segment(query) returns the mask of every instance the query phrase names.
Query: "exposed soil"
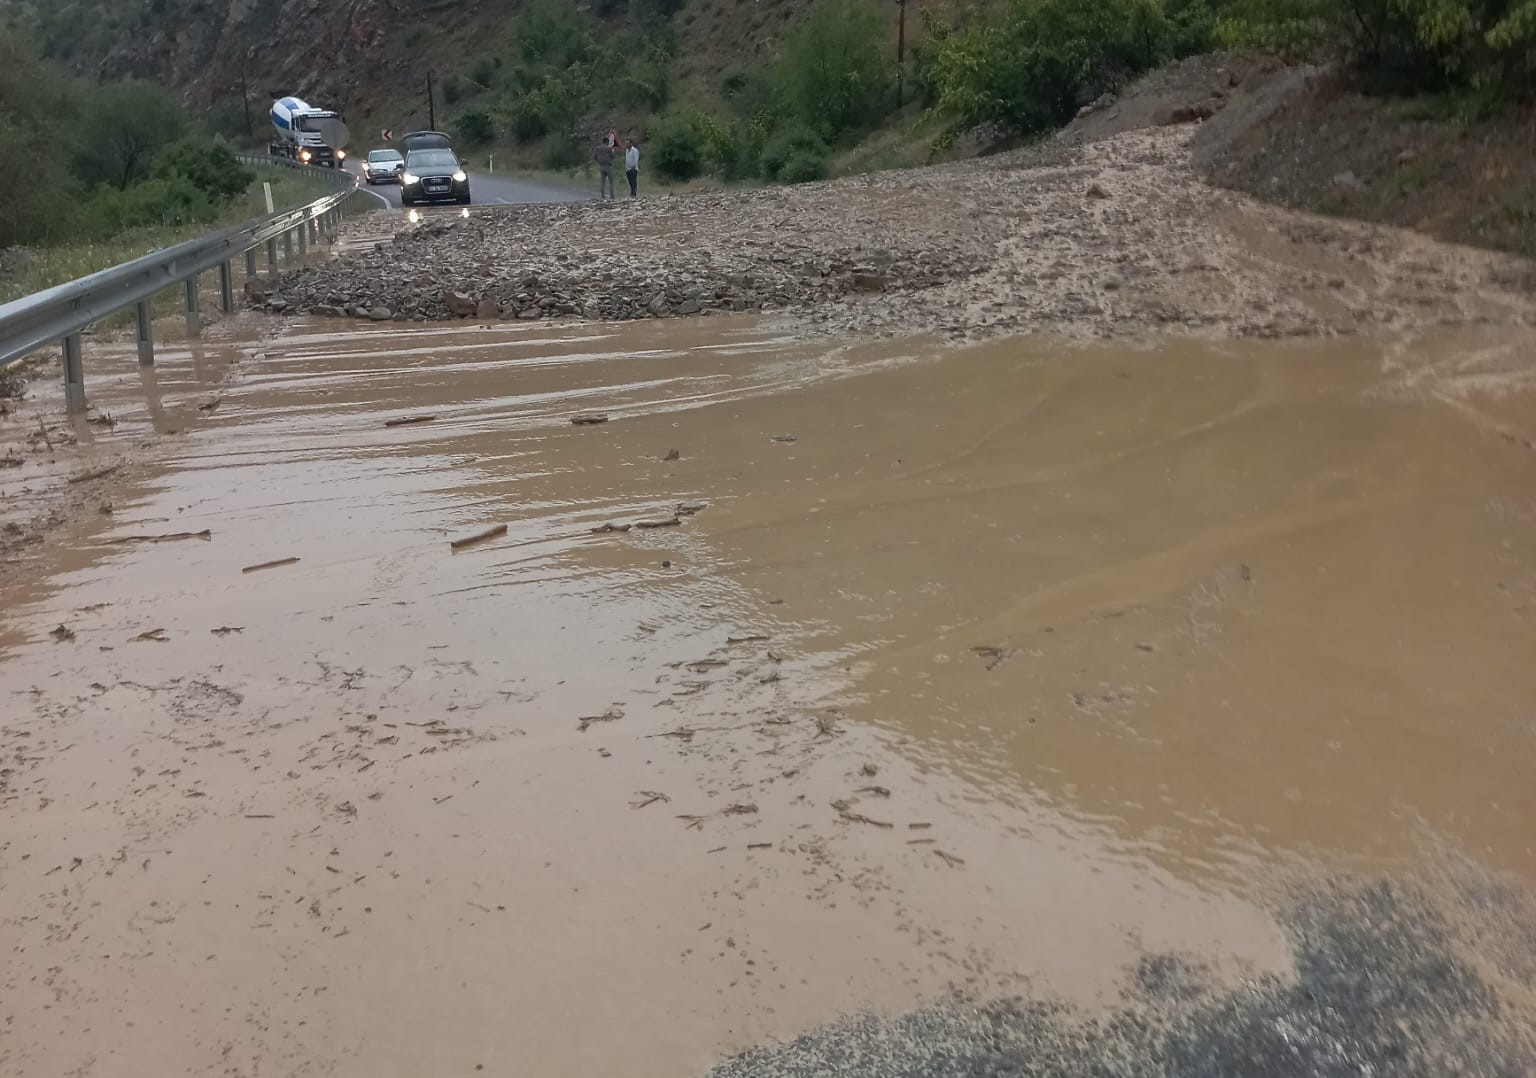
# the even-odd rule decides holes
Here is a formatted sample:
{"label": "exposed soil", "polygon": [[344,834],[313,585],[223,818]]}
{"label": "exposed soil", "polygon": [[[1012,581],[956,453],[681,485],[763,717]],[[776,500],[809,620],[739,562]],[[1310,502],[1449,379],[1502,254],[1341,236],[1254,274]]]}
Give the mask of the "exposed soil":
{"label": "exposed soil", "polygon": [[[1257,87],[1253,93],[1274,95],[1277,105],[1259,122],[1241,118],[1227,127],[1222,116],[1195,142],[1196,163],[1212,181],[1284,206],[1407,227],[1439,239],[1536,256],[1536,107],[1511,107],[1488,119],[1457,114],[1458,102],[1436,99],[1392,99],[1362,95],[1337,75],[1321,74],[1291,83],[1276,95],[1273,87]],[[1536,280],[1527,269],[1524,288],[1536,287]]]}
{"label": "exposed soil", "polygon": [[1263,57],[1207,54],[1162,68],[1088,111],[1058,136],[1058,140],[1077,144],[1147,127],[1204,120],[1191,144],[1194,167],[1207,181],[1291,209],[1405,227],[1434,238],[1530,256],[1536,255],[1536,107],[1512,105],[1482,116],[1470,100],[1432,96],[1405,98],[1364,94],[1344,72],[1313,66],[1288,67]]}

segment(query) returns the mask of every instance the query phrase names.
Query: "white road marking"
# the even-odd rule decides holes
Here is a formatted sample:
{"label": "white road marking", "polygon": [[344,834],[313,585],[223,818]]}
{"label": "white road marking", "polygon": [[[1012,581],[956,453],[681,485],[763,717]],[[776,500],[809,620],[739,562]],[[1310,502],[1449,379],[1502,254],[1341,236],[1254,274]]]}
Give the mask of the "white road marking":
{"label": "white road marking", "polygon": [[386,209],[393,209],[398,208],[393,204],[386,197],[371,189],[366,187],[359,187],[359,191],[367,194],[379,200]]}

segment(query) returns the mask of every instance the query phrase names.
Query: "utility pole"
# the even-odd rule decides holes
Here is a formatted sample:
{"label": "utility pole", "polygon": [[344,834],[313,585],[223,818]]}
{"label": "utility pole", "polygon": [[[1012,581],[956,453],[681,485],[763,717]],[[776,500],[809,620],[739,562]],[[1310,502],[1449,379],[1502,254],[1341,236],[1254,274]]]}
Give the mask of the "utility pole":
{"label": "utility pole", "polygon": [[896,105],[899,110],[904,102],[905,37],[905,22],[906,0],[897,0],[899,13],[897,55],[897,86]]}
{"label": "utility pole", "polygon": [[433,91],[433,73],[429,70],[426,77],[426,82],[429,111],[429,120],[428,129],[436,131],[435,114],[435,103]]}

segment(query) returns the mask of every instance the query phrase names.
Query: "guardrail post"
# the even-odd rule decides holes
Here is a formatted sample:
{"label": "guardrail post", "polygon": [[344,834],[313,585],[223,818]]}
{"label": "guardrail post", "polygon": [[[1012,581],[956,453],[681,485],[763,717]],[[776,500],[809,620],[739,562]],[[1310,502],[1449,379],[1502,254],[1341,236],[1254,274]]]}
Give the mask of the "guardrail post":
{"label": "guardrail post", "polygon": [[154,362],[154,351],[150,305],[148,301],[141,301],[136,306],[138,362],[142,366],[152,366]]}
{"label": "guardrail post", "polygon": [[198,299],[198,275],[194,274],[185,281],[186,311],[186,323],[188,336],[197,336],[200,331],[200,321]]}
{"label": "guardrail post", "polygon": [[255,247],[252,247],[245,252],[245,276],[247,280],[255,278],[257,274],[257,255]]}
{"label": "guardrail post", "polygon": [[307,256],[309,245],[309,232],[310,226],[308,221],[304,221],[296,230],[298,235],[298,248],[301,259]]}
{"label": "guardrail post", "polygon": [[283,252],[285,261],[291,261],[293,254],[293,230],[289,229],[283,233]]}
{"label": "guardrail post", "polygon": [[267,242],[267,262],[269,273],[275,277],[277,268],[277,248],[275,239],[269,239]]}
{"label": "guardrail post", "polygon": [[234,312],[234,305],[232,283],[232,269],[230,261],[221,262],[218,269],[219,276],[221,311],[227,314]]}
{"label": "guardrail post", "polygon": [[86,410],[85,388],[80,334],[76,332],[67,336],[62,341],[62,356],[64,373],[66,409],[69,414],[80,414]]}

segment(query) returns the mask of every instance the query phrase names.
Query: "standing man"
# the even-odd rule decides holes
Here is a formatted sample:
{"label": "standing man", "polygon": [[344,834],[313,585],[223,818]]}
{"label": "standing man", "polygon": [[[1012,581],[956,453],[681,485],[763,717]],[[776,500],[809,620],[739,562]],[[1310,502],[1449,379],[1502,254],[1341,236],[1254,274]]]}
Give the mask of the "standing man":
{"label": "standing man", "polygon": [[625,169],[630,191],[631,199],[637,198],[639,151],[632,139],[625,139]]}
{"label": "standing man", "polygon": [[612,172],[615,154],[614,146],[605,138],[595,152],[594,157],[600,171],[600,199],[612,199],[614,195],[614,189]]}

